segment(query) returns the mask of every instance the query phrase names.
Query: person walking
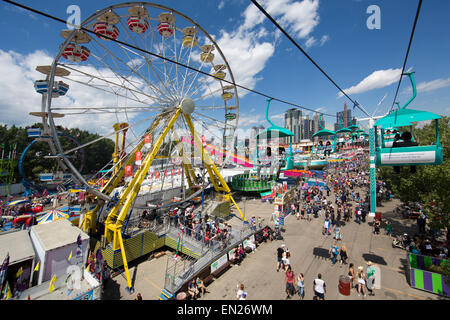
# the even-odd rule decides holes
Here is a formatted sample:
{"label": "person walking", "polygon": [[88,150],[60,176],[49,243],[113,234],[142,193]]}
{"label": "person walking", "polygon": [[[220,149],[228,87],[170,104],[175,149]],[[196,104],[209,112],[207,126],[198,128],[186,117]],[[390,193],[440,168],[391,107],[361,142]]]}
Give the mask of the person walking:
{"label": "person walking", "polygon": [[373,296],[375,295],[374,291],[375,277],[375,269],[371,261],[368,261],[367,264],[368,266],[366,271],[367,275],[367,290],[369,291],[369,295]]}
{"label": "person walking", "polygon": [[313,299],[316,300],[323,300],[325,299],[326,287],[325,281],[321,279],[322,277],[323,276],[319,273],[317,277],[313,282],[313,290],[315,295]]}
{"label": "person walking", "polygon": [[295,289],[294,285],[295,275],[293,271],[292,270],[290,265],[288,265],[286,270],[285,277],[285,283],[287,296],[286,299],[290,299],[295,293]]}
{"label": "person walking", "polygon": [[240,285],[239,283],[237,287],[238,289],[236,296],[237,300],[246,300],[247,294],[248,293],[244,291],[244,284],[241,283]]}
{"label": "person walking", "polygon": [[285,251],[285,246],[283,243],[277,250],[277,272],[279,272],[279,270],[282,266],[283,262],[282,258]]}
{"label": "person walking", "polygon": [[333,266],[335,264],[339,253],[339,247],[337,245],[336,240],[331,246],[329,252],[332,256],[331,257]]}
{"label": "person walking", "polygon": [[355,277],[354,270],[354,265],[355,264],[351,263],[350,262],[348,272],[348,276],[350,279],[351,285],[351,289],[355,288],[354,287],[354,283],[353,285]]}
{"label": "person walking", "polygon": [[298,276],[297,281],[297,290],[298,294],[301,298],[303,301],[305,293],[304,288],[304,276],[301,272]]}
{"label": "person walking", "polygon": [[346,244],[343,244],[340,249],[339,252],[341,258],[340,260],[340,264],[346,264],[346,260],[348,259],[348,250],[345,245]]}
{"label": "person walking", "polygon": [[364,273],[362,265],[358,267],[357,276],[357,288],[358,296],[360,296],[362,291],[362,293],[365,298],[366,294],[366,277]]}

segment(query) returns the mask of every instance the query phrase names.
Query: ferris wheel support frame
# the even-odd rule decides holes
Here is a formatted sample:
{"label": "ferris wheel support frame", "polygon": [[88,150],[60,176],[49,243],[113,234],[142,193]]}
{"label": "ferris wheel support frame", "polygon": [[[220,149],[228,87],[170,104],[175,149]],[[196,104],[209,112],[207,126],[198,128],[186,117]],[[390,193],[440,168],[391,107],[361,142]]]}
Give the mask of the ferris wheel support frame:
{"label": "ferris wheel support frame", "polygon": [[[107,243],[112,243],[113,251],[120,248],[129,291],[133,289],[129,273],[128,264],[122,236],[123,223],[134,201],[140,190],[142,184],[167,134],[172,130],[176,120],[183,115],[197,146],[202,155],[202,160],[206,167],[211,180],[216,191],[226,193],[224,200],[232,202],[246,223],[247,221],[245,217],[233,198],[230,189],[202,144],[196,132],[190,116],[184,113],[180,106],[173,115],[168,124],[158,138],[151,152],[149,152],[143,160],[142,165],[134,175],[131,181],[121,195],[118,202],[109,213],[104,225],[105,225],[104,237]],[[217,183],[220,182],[221,186]]]}

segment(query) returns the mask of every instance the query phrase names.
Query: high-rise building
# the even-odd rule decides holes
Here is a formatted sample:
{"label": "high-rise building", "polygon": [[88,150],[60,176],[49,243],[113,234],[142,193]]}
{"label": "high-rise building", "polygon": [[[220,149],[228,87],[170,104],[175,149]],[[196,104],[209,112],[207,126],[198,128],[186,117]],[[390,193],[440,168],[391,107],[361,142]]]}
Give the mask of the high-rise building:
{"label": "high-rise building", "polygon": [[260,125],[261,126],[253,126],[250,131],[250,140],[256,139],[256,136],[265,129],[264,126]]}
{"label": "high-rise building", "polygon": [[[313,134],[319,131],[323,128],[325,128],[325,122],[322,117],[322,120],[320,114],[316,113],[315,115],[314,113],[313,121],[312,134]],[[320,120],[320,124],[319,122]]]}
{"label": "high-rise building", "polygon": [[[302,111],[298,109],[290,109],[285,112],[285,128],[291,131],[294,135],[292,138],[292,143],[299,143],[302,138]],[[284,142],[289,144],[289,138],[286,138]]]}
{"label": "high-rise building", "polygon": [[352,112],[351,110],[347,110],[346,105],[344,107],[344,111],[337,112],[336,116],[335,131],[336,131],[342,128],[350,126],[353,122],[352,116]]}
{"label": "high-rise building", "polygon": [[312,136],[314,132],[313,133],[314,121],[312,120],[310,120],[308,115],[306,115],[302,120],[302,139],[307,139],[312,140]]}

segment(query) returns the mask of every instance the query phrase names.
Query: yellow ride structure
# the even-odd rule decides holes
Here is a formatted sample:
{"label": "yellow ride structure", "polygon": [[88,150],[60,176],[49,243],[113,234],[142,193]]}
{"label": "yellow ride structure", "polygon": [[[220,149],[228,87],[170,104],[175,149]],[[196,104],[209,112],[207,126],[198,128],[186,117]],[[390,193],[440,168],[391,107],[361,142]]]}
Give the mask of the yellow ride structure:
{"label": "yellow ride structure", "polygon": [[[175,131],[173,131],[176,121],[185,121],[195,142],[196,147],[201,156],[211,182],[216,192],[223,195],[223,201],[227,201],[234,205],[245,222],[246,219],[239,207],[234,200],[229,187],[212,160],[209,154],[205,149],[198,135],[195,130],[190,114],[194,108],[192,100],[187,98],[169,114],[161,114],[152,125],[148,132],[152,132],[155,127],[159,125],[161,121],[169,119],[165,128],[160,134],[142,159],[142,164],[136,167],[131,181],[127,184],[122,192],[118,201],[110,211],[104,223],[104,235],[105,243],[112,245],[112,249],[116,250],[120,248],[124,266],[128,287],[132,289],[131,279],[129,273],[126,255],[122,234],[125,219],[131,209],[135,199],[139,193],[142,184],[148,173],[150,168],[158,153],[164,140],[171,130],[176,135]],[[115,165],[120,161],[120,165],[115,166],[114,173],[110,180],[103,188],[101,192],[111,196],[115,188],[121,184],[124,176],[125,166],[131,165],[135,162],[136,152],[143,150],[144,141],[140,142],[129,155],[126,159],[121,159],[117,156],[119,152],[117,146],[118,138],[116,138],[116,147],[113,157]],[[83,230],[91,234],[96,232],[96,227],[97,216],[104,203],[99,198],[96,207],[85,214],[82,226]],[[192,164],[189,162],[189,158],[182,153],[182,149],[180,143],[178,143],[179,152],[183,159],[183,164],[186,175],[186,179],[190,188],[198,183]],[[116,132],[119,132],[125,128],[127,124],[115,125]],[[124,145],[121,146],[123,151]]]}

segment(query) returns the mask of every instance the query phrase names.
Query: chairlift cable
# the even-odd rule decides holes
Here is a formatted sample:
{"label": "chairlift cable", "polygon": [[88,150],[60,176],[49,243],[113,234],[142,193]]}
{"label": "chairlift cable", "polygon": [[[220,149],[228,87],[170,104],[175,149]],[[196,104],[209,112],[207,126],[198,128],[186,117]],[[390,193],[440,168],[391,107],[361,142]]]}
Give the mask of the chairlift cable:
{"label": "chairlift cable", "polygon": [[353,103],[355,107],[357,107],[368,116],[371,117],[370,114],[361,107],[358,102],[350,98],[346,92],[342,90],[336,82],[317,64],[295,40],[279,25],[271,15],[267,13],[263,7],[255,0],[251,0],[256,7],[283,33],[309,60],[329,79],[340,92],[344,95]]}
{"label": "chairlift cable", "polygon": [[399,82],[397,87],[395,96],[391,107],[389,111],[389,113],[391,112],[393,108],[396,101],[400,86],[404,73],[408,57],[412,43],[413,38],[419,15],[422,3],[422,0],[419,0],[419,2],[414,22],[408,47],[404,61],[402,72],[400,76]]}
{"label": "chairlift cable", "polygon": [[[100,35],[104,38],[139,51],[161,59],[178,65],[191,70],[212,78],[216,79],[215,76],[206,72],[173,60],[135,46],[107,36],[108,35]],[[316,110],[309,108],[271,96],[253,89],[251,89],[224,79],[220,79],[222,81],[245,90],[265,97],[281,103],[286,104],[305,110],[331,117],[337,117],[334,115],[316,111]],[[67,24],[65,20],[59,18],[38,10],[15,2],[10,0],[2,0],[6,2],[37,14],[62,23]],[[85,32],[99,36],[96,32],[80,26],[74,26],[79,30],[85,31]]]}

